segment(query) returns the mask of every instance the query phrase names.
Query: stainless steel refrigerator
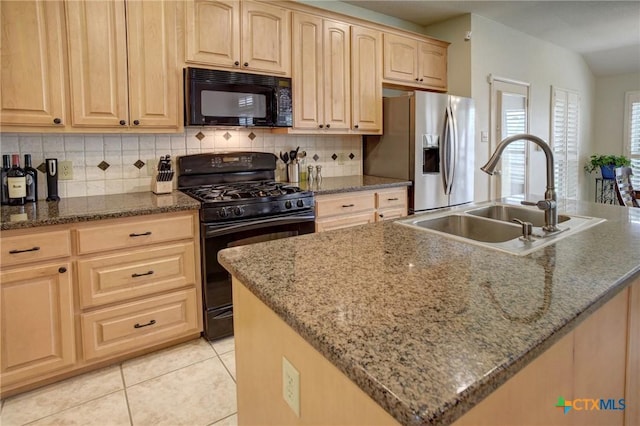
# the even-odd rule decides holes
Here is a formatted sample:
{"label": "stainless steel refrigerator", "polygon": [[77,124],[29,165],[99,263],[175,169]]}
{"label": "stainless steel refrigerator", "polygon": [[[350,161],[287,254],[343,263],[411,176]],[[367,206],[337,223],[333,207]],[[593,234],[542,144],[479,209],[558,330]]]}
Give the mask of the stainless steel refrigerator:
{"label": "stainless steel refrigerator", "polygon": [[364,174],[368,175],[410,180],[414,183],[410,191],[410,212],[418,212],[462,204],[473,201],[474,191],[474,125],[475,109],[472,99],[442,94],[416,91],[404,96],[383,98],[383,136],[365,136],[364,141]]}

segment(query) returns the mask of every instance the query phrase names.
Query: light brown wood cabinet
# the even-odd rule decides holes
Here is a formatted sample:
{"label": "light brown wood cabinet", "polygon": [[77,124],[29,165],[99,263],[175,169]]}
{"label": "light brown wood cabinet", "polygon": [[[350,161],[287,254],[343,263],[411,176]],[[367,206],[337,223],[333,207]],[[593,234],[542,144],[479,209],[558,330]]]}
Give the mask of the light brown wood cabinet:
{"label": "light brown wood cabinet", "polygon": [[447,43],[433,40],[418,39],[390,33],[384,33],[383,38],[384,42],[383,57],[383,81],[392,85],[406,86],[441,91],[447,91]]}
{"label": "light brown wood cabinet", "polygon": [[5,396],[113,362],[131,357],[199,336],[202,329],[202,314],[199,241],[199,221],[197,211],[187,211],[2,232],[0,253],[2,304],[0,315],[1,368],[0,373],[1,393]]}
{"label": "light brown wood cabinet", "polygon": [[234,1],[190,0],[185,3],[186,53],[185,62],[219,68],[231,68],[243,71],[291,76],[291,11],[273,4],[253,2],[249,0]]}
{"label": "light brown wood cabinet", "polygon": [[180,71],[178,65],[176,1],[146,2],[117,0],[108,2],[70,1],[65,2],[69,45],[69,68],[71,119],[72,126],[79,127],[162,129],[178,129],[181,123],[181,100]]}
{"label": "light brown wood cabinet", "polygon": [[294,125],[294,129],[304,129],[317,130],[321,129],[343,131],[351,128],[351,95],[350,84],[351,78],[350,55],[350,24],[326,19],[312,15],[294,12],[293,17],[293,63]]}
{"label": "light brown wood cabinet", "polygon": [[407,215],[407,187],[359,191],[336,194],[317,195],[315,199],[316,215],[316,232],[321,232],[349,227],[402,217]]}
{"label": "light brown wood cabinet", "polygon": [[351,51],[352,103],[352,128],[370,134],[382,134],[382,32],[354,25],[351,29]]}
{"label": "light brown wood cabinet", "polygon": [[26,0],[22,1],[0,1],[1,52],[0,67],[0,124],[4,126],[17,125],[34,126],[36,131],[65,124],[67,120],[66,109],[66,83],[64,62],[66,58],[63,3],[51,1]]}

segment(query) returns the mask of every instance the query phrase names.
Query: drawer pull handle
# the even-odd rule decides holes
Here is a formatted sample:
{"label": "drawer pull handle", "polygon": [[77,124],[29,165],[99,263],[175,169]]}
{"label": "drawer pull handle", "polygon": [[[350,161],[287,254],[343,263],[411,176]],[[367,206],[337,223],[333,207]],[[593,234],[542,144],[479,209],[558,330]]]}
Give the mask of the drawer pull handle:
{"label": "drawer pull handle", "polygon": [[343,208],[353,207],[356,205],[354,204],[349,204],[345,205],[342,205]]}
{"label": "drawer pull handle", "polygon": [[156,320],[151,320],[151,321],[145,324],[141,324],[137,323],[134,325],[134,328],[142,328],[148,326],[154,325],[156,322]]}
{"label": "drawer pull handle", "polygon": [[151,235],[153,233],[150,231],[148,231],[144,233],[133,233],[129,234],[130,237],[134,237],[145,236]]}
{"label": "drawer pull handle", "polygon": [[60,267],[58,270],[59,273],[64,273],[68,270],[64,267]]}
{"label": "drawer pull handle", "polygon": [[145,273],[139,273],[141,274],[136,273],[134,273],[130,276],[133,278],[145,276],[150,275],[151,275],[155,272],[152,270],[149,271]]}
{"label": "drawer pull handle", "polygon": [[396,198],[388,198],[387,201],[397,201],[400,199]]}
{"label": "drawer pull handle", "polygon": [[35,251],[39,251],[41,247],[37,247],[37,246],[30,249],[18,250],[12,250],[8,252],[11,254],[17,254],[22,253]]}

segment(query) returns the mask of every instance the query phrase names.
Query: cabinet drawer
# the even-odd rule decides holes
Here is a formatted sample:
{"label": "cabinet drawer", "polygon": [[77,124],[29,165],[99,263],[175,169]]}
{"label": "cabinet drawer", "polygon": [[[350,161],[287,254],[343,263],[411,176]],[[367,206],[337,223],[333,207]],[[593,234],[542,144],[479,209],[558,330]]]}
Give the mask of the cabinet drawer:
{"label": "cabinet drawer", "polygon": [[194,243],[189,242],[156,247],[119,254],[106,255],[78,261],[79,290],[81,305],[84,308],[110,303],[195,284],[195,252]]}
{"label": "cabinet drawer", "polygon": [[337,216],[325,219],[316,220],[316,232],[321,232],[345,228],[372,223],[376,222],[375,213],[373,212],[368,212]]}
{"label": "cabinet drawer", "polygon": [[403,208],[393,208],[382,210],[378,210],[376,216],[376,222],[384,221],[389,220],[395,219],[407,216],[406,209],[402,207]]}
{"label": "cabinet drawer", "polygon": [[318,218],[342,214],[346,214],[375,209],[375,198],[373,192],[365,192],[363,193],[350,193],[342,196],[330,196],[324,197],[320,196],[316,198],[316,217]]}
{"label": "cabinet drawer", "polygon": [[194,237],[193,215],[185,215],[158,219],[136,219],[126,223],[82,228],[77,230],[78,253],[83,254],[116,249],[140,246],[150,244]]}
{"label": "cabinet drawer", "polygon": [[405,187],[401,189],[397,189],[385,191],[380,191],[376,193],[376,205],[377,209],[382,209],[396,207],[404,207],[407,202],[407,191]]}
{"label": "cabinet drawer", "polygon": [[29,262],[35,262],[62,257],[68,257],[71,253],[71,244],[70,233],[67,229],[63,231],[58,231],[44,232],[31,235],[26,235],[3,237],[1,240],[1,251],[0,260],[3,267],[21,264]]}
{"label": "cabinet drawer", "polygon": [[195,287],[161,296],[153,297],[140,301],[128,303],[80,315],[84,356],[86,360],[115,355],[145,347],[187,334],[198,332],[198,316],[202,314],[197,309],[197,295]]}

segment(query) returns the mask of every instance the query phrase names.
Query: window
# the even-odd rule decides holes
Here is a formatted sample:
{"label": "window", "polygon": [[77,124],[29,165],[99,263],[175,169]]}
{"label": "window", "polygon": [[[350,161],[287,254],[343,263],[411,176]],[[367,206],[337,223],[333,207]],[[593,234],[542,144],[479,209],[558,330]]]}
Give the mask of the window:
{"label": "window", "polygon": [[579,157],[578,149],[579,141],[580,97],[577,92],[552,87],[552,95],[551,146],[555,160],[555,168],[554,172],[556,187],[557,198],[578,199]]}
{"label": "window", "polygon": [[625,98],[625,153],[630,159],[633,173],[632,182],[634,189],[640,189],[640,91],[635,91],[631,92],[627,92]]}

